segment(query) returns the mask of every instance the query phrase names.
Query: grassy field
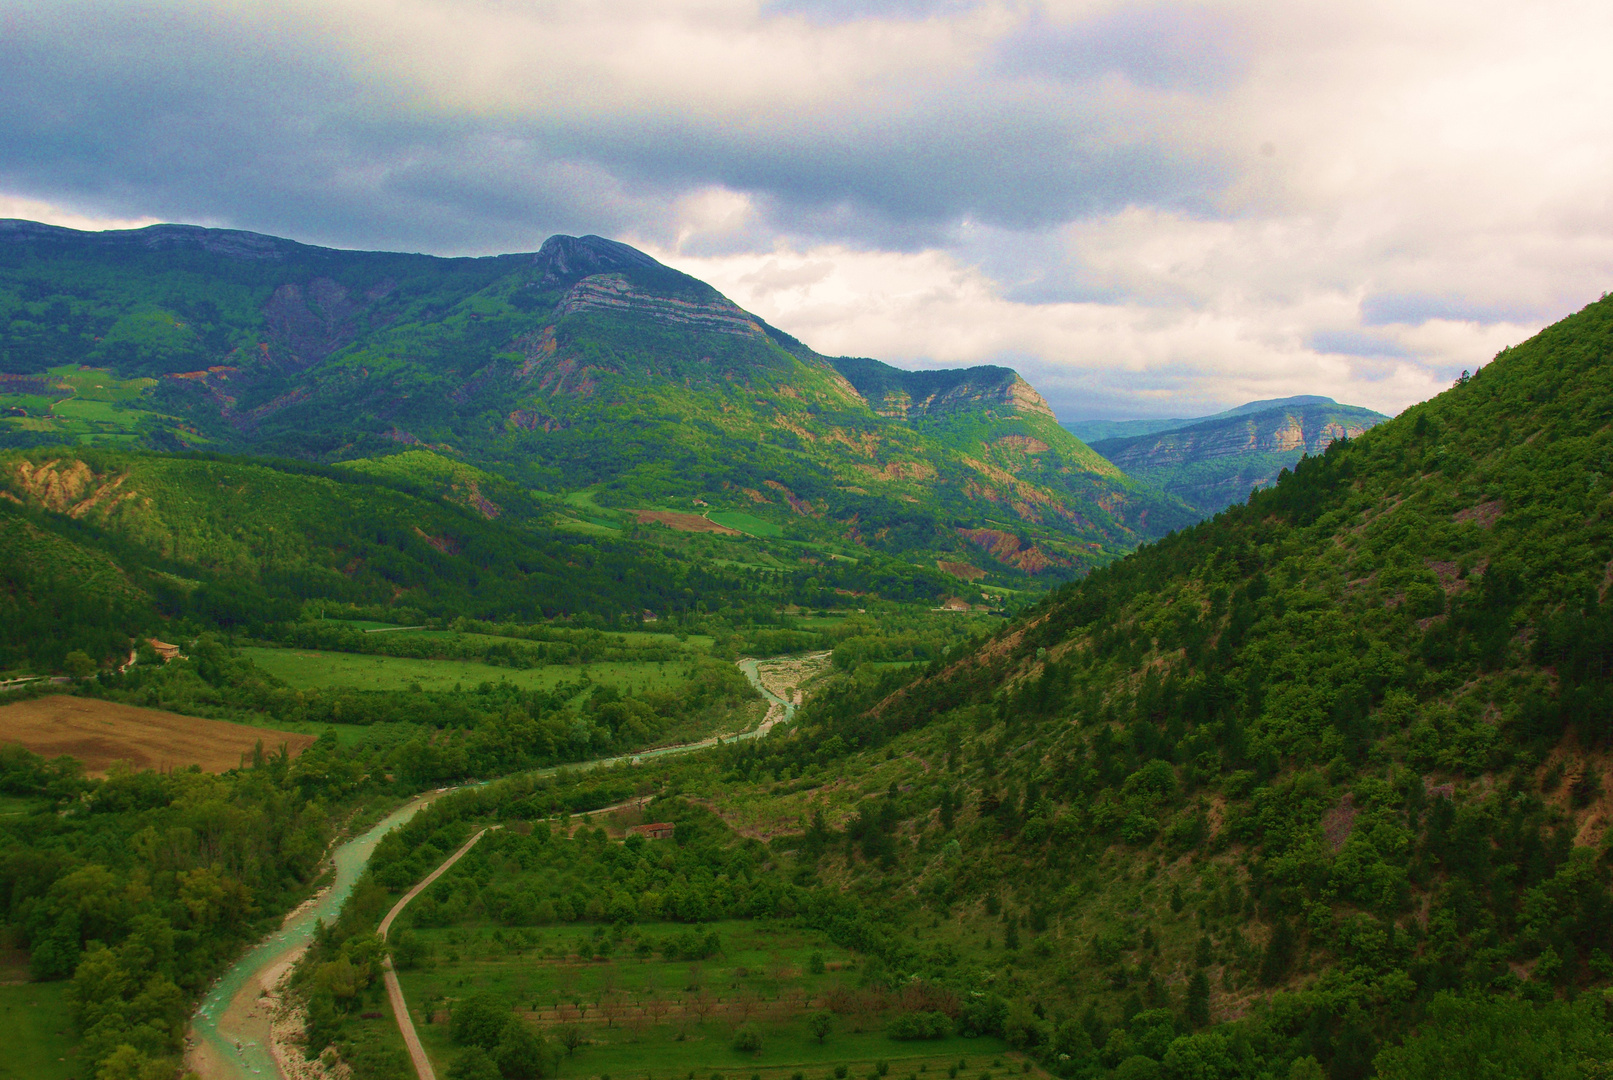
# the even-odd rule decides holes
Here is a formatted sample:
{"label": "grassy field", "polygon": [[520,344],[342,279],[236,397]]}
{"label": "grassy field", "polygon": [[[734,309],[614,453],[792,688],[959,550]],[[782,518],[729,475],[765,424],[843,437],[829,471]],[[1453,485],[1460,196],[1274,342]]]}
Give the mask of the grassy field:
{"label": "grassy field", "polygon": [[593,521],[561,517],[557,517],[553,524],[557,528],[588,535],[615,537],[620,535],[621,530],[610,526],[597,523]]}
{"label": "grassy field", "polygon": [[105,369],[80,368],[76,365],[63,365],[51,370],[44,378],[68,391],[70,396],[57,398],[34,394],[0,394],[0,409],[23,409],[29,415],[1,417],[0,422],[17,430],[49,432],[74,437],[79,441],[126,441],[133,438],[140,422],[153,414],[138,407],[139,401],[157,381],[149,378],[122,380]]}
{"label": "grassy field", "polygon": [[709,519],[716,523],[752,536],[771,539],[781,538],[784,534],[783,529],[776,524],[764,520],[742,511],[715,511],[709,514]]}
{"label": "grassy field", "polygon": [[[615,511],[600,507],[595,500],[595,493],[588,489],[567,492],[563,497],[562,502],[576,513],[581,520],[574,522],[566,522],[564,518],[556,523],[573,527],[589,526],[608,535],[619,535],[621,531],[621,522]],[[578,531],[591,531],[586,528],[582,528]]]}
{"label": "grassy field", "polygon": [[435,730],[424,725],[401,721],[364,725],[303,721],[282,723],[283,730],[317,738],[327,733],[334,734],[340,746],[350,749],[358,747],[375,747],[386,749],[401,745],[420,733],[428,735]]}
{"label": "grassy field", "polygon": [[270,752],[285,743],[294,756],[313,744],[313,737],[278,730],[186,716],[114,702],[63,695],[53,695],[0,706],[0,741],[16,742],[47,758],[68,754],[80,760],[91,775],[104,774],[115,761],[126,762],[136,769],[170,769],[196,764],[208,771],[219,772],[238,767],[242,756],[251,753],[259,742]]}
{"label": "grassy field", "polygon": [[133,403],[143,397],[147,391],[157,385],[157,380],[152,378],[121,379],[108,369],[82,367],[72,364],[52,368],[49,374],[67,384],[73,391],[75,398],[84,401],[117,402]]}
{"label": "grassy field", "polygon": [[[585,925],[518,930],[480,926],[415,930],[432,954],[425,966],[400,974],[424,1044],[442,1076],[459,1052],[448,1040],[447,1015],[453,1001],[477,991],[489,991],[511,1003],[519,1014],[553,1033],[568,1025],[580,1028],[588,1041],[562,1062],[561,1077],[665,1078],[760,1075],[768,1080],[787,1080],[799,1072],[808,1080],[831,1080],[836,1065],[847,1065],[850,1077],[861,1080],[884,1062],[894,1080],[923,1075],[939,1078],[962,1061],[974,1080],[984,1071],[1003,1076],[1022,1073],[1023,1061],[994,1038],[895,1041],[884,1032],[885,1018],[897,995],[859,989],[858,957],[831,944],[823,935],[779,920],[713,922],[699,929],[718,933],[722,952],[704,961],[666,960],[659,945],[690,928],[680,924],[644,923],[619,938]],[[835,1012],[830,1033],[821,1043],[807,1029],[806,1016],[825,1007]],[[761,1036],[761,1050],[752,1054],[734,1049],[734,1034],[743,1025]]]}
{"label": "grassy field", "polygon": [[603,662],[584,665],[550,665],[529,669],[500,667],[472,661],[414,659],[309,650],[252,647],[242,650],[256,665],[298,689],[356,688],[378,690],[404,690],[415,684],[427,690],[471,689],[484,682],[507,682],[526,689],[548,689],[564,682],[576,681],[585,673],[592,682],[630,690],[674,688],[686,682],[688,668],[680,662]]}
{"label": "grassy field", "polygon": [[78,1061],[69,999],[70,982],[0,985],[0,1042],[6,1049],[0,1056],[0,1078],[23,1080],[67,1080],[85,1076]]}
{"label": "grassy field", "polygon": [[[450,630],[416,629],[409,625],[357,619],[339,620],[339,625],[366,631],[382,631],[387,638],[398,637],[410,639],[440,639],[458,637],[475,641],[528,643],[534,639],[505,635]],[[682,642],[675,632],[628,630],[611,630],[603,634],[602,641],[607,644],[630,647],[681,646],[708,652],[714,639],[707,635],[685,635]]]}

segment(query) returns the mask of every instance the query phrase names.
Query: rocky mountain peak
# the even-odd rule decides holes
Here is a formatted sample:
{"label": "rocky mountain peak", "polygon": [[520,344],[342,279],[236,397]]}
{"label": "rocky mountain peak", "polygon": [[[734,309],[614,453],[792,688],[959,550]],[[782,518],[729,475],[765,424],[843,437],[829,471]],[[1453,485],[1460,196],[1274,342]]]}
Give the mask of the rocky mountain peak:
{"label": "rocky mountain peak", "polygon": [[535,263],[544,273],[538,284],[544,287],[567,283],[598,274],[638,269],[658,268],[662,265],[652,257],[628,245],[595,235],[576,237],[558,234],[548,238],[533,258]]}

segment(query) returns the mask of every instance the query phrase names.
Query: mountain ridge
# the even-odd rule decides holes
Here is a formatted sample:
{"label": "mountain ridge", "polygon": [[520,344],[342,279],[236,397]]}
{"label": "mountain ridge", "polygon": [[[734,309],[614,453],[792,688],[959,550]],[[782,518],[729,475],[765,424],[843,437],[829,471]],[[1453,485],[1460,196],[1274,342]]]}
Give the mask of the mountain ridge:
{"label": "mountain ridge", "polygon": [[1389,418],[1371,410],[1338,404],[1327,398],[1310,396],[1267,402],[1254,402],[1183,426],[1152,433],[1100,440],[1092,448],[1132,476],[1183,499],[1206,516],[1244,499],[1252,489],[1270,486],[1283,470],[1295,466],[1303,455],[1323,452],[1333,440],[1352,438]]}
{"label": "mountain ridge", "polygon": [[[424,446],[550,496],[587,491],[588,502],[623,512],[651,511],[667,523],[700,506],[760,515],[798,542],[844,542],[898,552],[920,566],[950,565],[1007,578],[1071,576],[1192,519],[1187,507],[1132,480],[1056,425],[1044,400],[1016,372],[986,366],[945,372],[906,372],[870,359],[829,358],[740,308],[710,286],[622,243],[595,236],[548,238],[537,252],[465,258],[315,248],[276,238],[174,225],[98,235],[14,222],[0,224],[0,369],[21,378],[55,377],[75,398],[43,401],[31,383],[0,396],[0,444],[23,447],[73,439],[125,441],[159,450],[201,449],[337,462]],[[117,385],[79,373],[84,366],[120,380]],[[1040,552],[1004,562],[996,551]],[[1016,538],[978,543],[983,530]],[[92,407],[93,393],[116,398]]]}
{"label": "mountain ridge", "polygon": [[1198,417],[1154,418],[1119,420],[1096,419],[1073,421],[1061,421],[1061,426],[1090,445],[1096,442],[1152,434],[1271,408],[1306,405],[1337,405],[1333,399],[1319,395],[1297,395],[1289,397],[1252,401],[1216,413]]}

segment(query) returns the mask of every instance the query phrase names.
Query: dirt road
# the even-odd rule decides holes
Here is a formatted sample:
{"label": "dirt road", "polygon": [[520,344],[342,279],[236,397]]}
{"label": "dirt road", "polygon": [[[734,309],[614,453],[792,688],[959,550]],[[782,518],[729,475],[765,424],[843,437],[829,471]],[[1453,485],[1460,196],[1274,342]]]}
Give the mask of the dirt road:
{"label": "dirt road", "polygon": [[[401,1033],[420,1080],[436,1080],[434,1069],[420,1042],[390,956],[383,957],[383,975],[390,1002]],[[500,826],[491,826],[476,833],[459,849],[402,897],[379,924],[378,935],[384,942],[394,920],[414,898],[431,885],[460,859],[489,831]]]}

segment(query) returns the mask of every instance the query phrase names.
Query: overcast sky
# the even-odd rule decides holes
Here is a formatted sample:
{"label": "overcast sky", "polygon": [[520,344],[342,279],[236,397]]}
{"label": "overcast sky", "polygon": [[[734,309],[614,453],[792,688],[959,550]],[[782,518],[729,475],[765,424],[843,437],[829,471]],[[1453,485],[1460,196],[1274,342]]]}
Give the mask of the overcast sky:
{"label": "overcast sky", "polygon": [[972,3],[967,0],[280,0],[0,0],[0,213],[89,229],[177,221],[250,229],[317,244],[455,254],[533,250],[550,233],[597,233],[630,242],[699,277],[823,353],[869,355],[910,368],[996,362],[1019,368],[1066,418],[1193,415],[1260,398],[1312,392],[1394,413],[1613,287],[1613,3],[1288,0],[1218,3]]}

